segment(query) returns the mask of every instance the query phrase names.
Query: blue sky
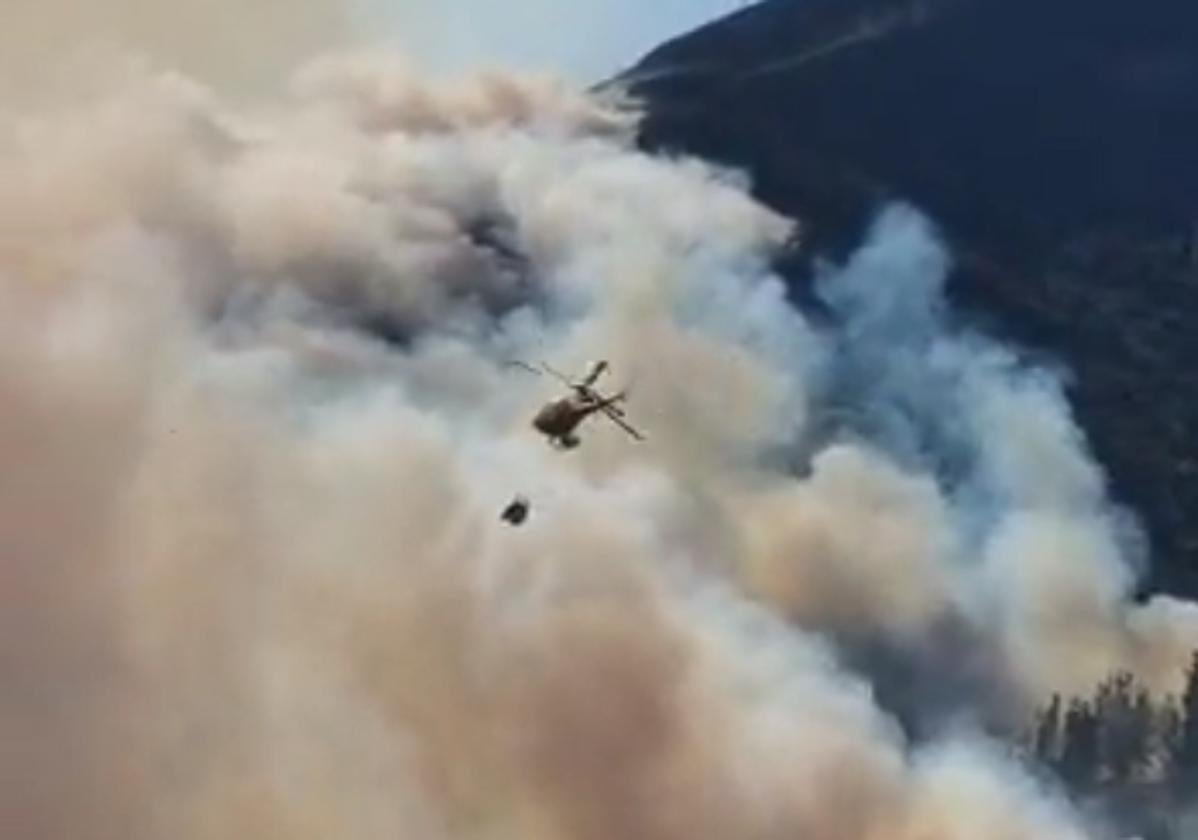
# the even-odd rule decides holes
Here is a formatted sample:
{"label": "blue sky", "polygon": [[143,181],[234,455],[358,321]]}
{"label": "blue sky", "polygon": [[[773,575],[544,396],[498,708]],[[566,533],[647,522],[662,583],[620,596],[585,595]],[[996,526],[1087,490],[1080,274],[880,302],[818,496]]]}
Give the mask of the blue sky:
{"label": "blue sky", "polygon": [[403,48],[417,64],[436,73],[453,73],[482,66],[517,66],[525,69],[550,70],[580,81],[596,80],[624,67],[661,41],[746,4],[741,0],[508,0],[356,0],[363,10],[360,16],[376,37]]}
{"label": "blue sky", "polygon": [[0,108],[10,101],[33,99],[59,76],[91,79],[99,66],[93,60],[96,54],[139,57],[159,68],[176,70],[229,92],[275,88],[296,66],[322,53],[358,46],[394,48],[407,54],[418,71],[436,76],[492,67],[547,71],[581,84],[596,81],[626,67],[659,42],[743,5],[742,0],[165,0],[105,0],[93,3],[76,0],[0,0],[6,14],[0,30]]}

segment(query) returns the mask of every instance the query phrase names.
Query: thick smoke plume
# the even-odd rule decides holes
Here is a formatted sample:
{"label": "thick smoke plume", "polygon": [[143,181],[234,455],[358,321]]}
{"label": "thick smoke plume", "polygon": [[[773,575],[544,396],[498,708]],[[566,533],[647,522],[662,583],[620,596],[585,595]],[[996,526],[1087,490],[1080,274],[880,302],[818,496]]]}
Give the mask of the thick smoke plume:
{"label": "thick smoke plume", "polygon": [[53,94],[78,93],[81,80],[109,79],[127,75],[140,65],[170,66],[229,92],[260,94],[275,87],[289,67],[331,44],[361,43],[366,40],[366,20],[355,13],[355,0],[262,0],[250,3],[233,0],[170,0],[166,3],[137,0],[104,0],[95,3],[72,0],[5,0],[4,26],[0,28],[0,102],[30,104]]}
{"label": "thick smoke plume", "polygon": [[[383,60],[327,59],[300,72],[287,99],[241,110],[181,77],[135,77],[82,105],[13,113],[0,148],[0,563],[7,603],[0,617],[0,811],[12,836],[58,838],[854,838],[920,840],[1089,837],[1092,830],[982,732],[1019,725],[1053,691],[1085,690],[1113,669],[1127,666],[1160,691],[1175,689],[1198,634],[1198,610],[1170,599],[1131,603],[1138,556],[1134,522],[1113,508],[1053,377],[949,323],[939,305],[949,258],[928,224],[904,207],[885,212],[862,252],[819,279],[828,318],[812,322],[791,305],[769,262],[794,227],[750,200],[739,177],[694,161],[651,159],[633,150],[634,115],[544,82],[493,77],[434,87]],[[556,387],[505,363],[538,357],[574,371],[601,357],[633,385],[628,414],[649,436],[642,444],[597,421],[575,453],[551,451],[527,423]],[[878,650],[921,676],[906,698],[936,730],[915,738],[882,698]],[[513,530],[497,514],[516,492],[534,500],[528,524]]]}

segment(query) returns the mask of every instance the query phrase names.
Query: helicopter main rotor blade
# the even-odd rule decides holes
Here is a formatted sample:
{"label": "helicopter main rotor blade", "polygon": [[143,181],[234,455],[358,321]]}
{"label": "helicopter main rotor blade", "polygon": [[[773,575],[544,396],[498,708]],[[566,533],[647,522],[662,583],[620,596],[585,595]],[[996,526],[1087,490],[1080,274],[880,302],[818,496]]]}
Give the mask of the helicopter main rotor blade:
{"label": "helicopter main rotor blade", "polygon": [[623,414],[614,408],[610,403],[605,403],[600,409],[605,416],[637,440],[645,440],[644,436],[636,429],[626,422],[623,418]]}
{"label": "helicopter main rotor blade", "polygon": [[587,382],[575,382],[543,360],[540,364],[541,369],[553,376],[586,399],[594,403],[602,413],[629,434],[639,440],[644,440],[644,436],[624,420],[625,411],[615,404],[627,398],[625,391],[611,397],[604,397],[588,384],[607,368],[607,362],[597,364]]}
{"label": "helicopter main rotor blade", "polygon": [[600,360],[594,364],[591,370],[583,381],[582,386],[586,388],[591,388],[602,374],[608,369],[608,363],[606,360]]}
{"label": "helicopter main rotor blade", "polygon": [[540,364],[543,370],[551,374],[568,387],[578,390],[579,386],[562,373],[547,363],[541,362]]}
{"label": "helicopter main rotor blade", "polygon": [[503,367],[516,367],[538,376],[542,375],[543,372],[522,361],[518,360],[509,360],[501,363]]}

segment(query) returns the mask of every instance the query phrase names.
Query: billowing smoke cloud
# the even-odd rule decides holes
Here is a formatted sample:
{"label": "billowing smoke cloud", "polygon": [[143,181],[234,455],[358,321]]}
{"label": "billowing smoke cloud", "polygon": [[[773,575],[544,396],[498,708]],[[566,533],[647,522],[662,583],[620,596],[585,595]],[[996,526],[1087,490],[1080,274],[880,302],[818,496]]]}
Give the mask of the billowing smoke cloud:
{"label": "billowing smoke cloud", "polygon": [[[819,282],[833,320],[815,326],[792,307],[768,264],[793,226],[749,200],[738,177],[694,161],[651,159],[633,150],[630,116],[551,84],[496,77],[433,87],[385,61],[330,58],[301,71],[287,100],[240,110],[179,77],[134,79],[85,105],[21,115],[0,146],[0,457],[0,572],[3,576],[0,810],[15,836],[93,838],[667,838],[796,837],[922,839],[1089,837],[1080,820],[980,733],[979,720],[1017,726],[1048,691],[1080,689],[1124,665],[1161,690],[1175,687],[1198,626],[1193,606],[1167,600],[1132,606],[1135,533],[1113,509],[1054,380],[977,337],[953,331],[938,307],[948,256],[921,218],[901,207],[884,214],[865,249]],[[574,453],[554,452],[528,428],[529,416],[557,387],[504,363],[541,357],[571,371],[601,357],[633,385],[628,414],[649,436],[642,444],[597,421]],[[868,650],[878,645],[933,672],[970,671],[934,737],[912,739],[876,695]],[[497,518],[514,493],[532,497],[532,518],[517,530]]]}

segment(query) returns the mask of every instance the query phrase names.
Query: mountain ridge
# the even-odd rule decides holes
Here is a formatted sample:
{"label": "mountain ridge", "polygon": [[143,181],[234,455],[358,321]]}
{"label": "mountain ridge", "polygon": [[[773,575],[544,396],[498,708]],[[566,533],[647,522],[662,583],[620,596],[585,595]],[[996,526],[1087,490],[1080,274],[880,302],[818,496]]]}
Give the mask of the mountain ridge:
{"label": "mountain ridge", "polygon": [[801,296],[819,256],[842,257],[859,242],[876,209],[890,200],[910,201],[933,217],[953,247],[958,262],[948,287],[953,307],[970,321],[1069,367],[1069,397],[1097,458],[1110,475],[1114,498],[1132,507],[1144,521],[1154,549],[1154,568],[1143,588],[1198,596],[1198,529],[1187,516],[1198,504],[1198,379],[1185,364],[1198,350],[1187,313],[1198,312],[1198,160],[1190,151],[1198,146],[1198,6],[1170,0],[1143,3],[1009,0],[766,0],[657,47],[615,80],[646,105],[639,143],[649,151],[693,154],[749,171],[757,198],[805,224],[805,247],[781,268]]}

